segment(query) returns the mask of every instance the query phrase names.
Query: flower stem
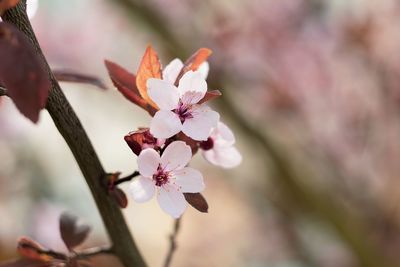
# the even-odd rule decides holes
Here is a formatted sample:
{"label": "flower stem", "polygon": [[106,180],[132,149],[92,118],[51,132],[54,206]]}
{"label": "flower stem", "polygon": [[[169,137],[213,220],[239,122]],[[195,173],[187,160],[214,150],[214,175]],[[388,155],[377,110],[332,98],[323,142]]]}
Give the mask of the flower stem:
{"label": "flower stem", "polygon": [[139,172],[137,171],[136,171],[131,174],[125,177],[118,179],[114,184],[114,186],[121,184],[125,182],[131,181],[134,177],[139,176]]}
{"label": "flower stem", "polygon": [[171,263],[175,250],[176,252],[177,246],[177,241],[176,241],[178,233],[180,229],[181,222],[181,218],[179,218],[175,220],[174,224],[174,228],[172,234],[171,233],[170,238],[169,249],[167,255],[165,259],[163,267],[169,267]]}

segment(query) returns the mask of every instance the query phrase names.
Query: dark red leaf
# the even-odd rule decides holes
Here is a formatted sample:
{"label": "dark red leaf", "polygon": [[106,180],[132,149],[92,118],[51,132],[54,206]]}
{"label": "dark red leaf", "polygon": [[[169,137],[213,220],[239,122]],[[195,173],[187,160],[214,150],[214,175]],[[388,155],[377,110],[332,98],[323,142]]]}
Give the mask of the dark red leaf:
{"label": "dark red leaf", "polygon": [[5,11],[8,9],[9,9],[17,5],[20,0],[0,0],[0,15]]}
{"label": "dark red leaf", "polygon": [[108,60],[105,60],[105,64],[108,71],[110,77],[114,85],[118,90],[121,93],[129,100],[140,107],[141,107],[147,111],[152,115],[155,115],[156,109],[148,104],[147,101],[142,98],[136,86],[136,76],[117,64]]}
{"label": "dark red leaf", "polygon": [[148,147],[152,147],[156,149],[158,148],[157,145],[157,139],[150,134],[149,128],[142,128],[134,132],[131,132],[124,137],[124,139],[133,152],[138,156],[144,147],[144,146]]}
{"label": "dark red leaf", "polygon": [[115,200],[119,207],[124,208],[126,208],[128,204],[128,200],[126,195],[121,189],[117,187],[110,191],[110,196]]}
{"label": "dark red leaf", "polygon": [[68,82],[83,83],[93,85],[101,89],[107,90],[107,87],[100,78],[90,75],[88,75],[66,70],[54,70],[52,71],[57,80],[63,82]]}
{"label": "dark red leaf", "polygon": [[198,193],[184,193],[184,196],[187,202],[194,208],[203,213],[207,213],[208,211],[208,204],[202,194]]}
{"label": "dark red leaf", "polygon": [[82,224],[78,225],[78,217],[69,213],[63,213],[60,217],[60,230],[61,236],[65,244],[69,250],[70,250],[79,245],[86,239],[90,231],[90,227],[88,225]]}
{"label": "dark red leaf", "polygon": [[208,91],[204,97],[197,103],[200,104],[201,104],[212,100],[221,96],[223,94],[218,90],[211,90],[213,91]]}
{"label": "dark red leaf", "polygon": [[0,26],[0,82],[8,89],[8,94],[12,99],[21,113],[35,123],[39,120],[39,113],[45,106],[51,85],[49,80],[47,71],[45,69],[43,60],[38,55],[25,35],[12,25],[1,21]]}

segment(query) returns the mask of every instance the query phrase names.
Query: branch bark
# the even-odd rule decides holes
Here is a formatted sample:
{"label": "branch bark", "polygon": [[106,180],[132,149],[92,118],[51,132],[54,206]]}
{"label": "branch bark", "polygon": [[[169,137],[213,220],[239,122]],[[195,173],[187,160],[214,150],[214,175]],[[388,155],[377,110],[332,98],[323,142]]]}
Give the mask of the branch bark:
{"label": "branch bark", "polygon": [[111,198],[107,194],[106,188],[103,184],[103,180],[106,174],[94,149],[85,131],[73,109],[64,95],[47,62],[41,50],[26,13],[26,2],[22,1],[14,8],[10,9],[3,14],[2,19],[13,24],[27,36],[36,50],[39,56],[41,56],[49,74],[49,78],[52,84],[52,88],[48,100],[46,107],[54,122],[57,128],[65,140],[76,160],[83,174],[90,189],[112,244],[112,249],[125,267],[143,267],[147,266],[134,242],[127,225],[119,208]]}

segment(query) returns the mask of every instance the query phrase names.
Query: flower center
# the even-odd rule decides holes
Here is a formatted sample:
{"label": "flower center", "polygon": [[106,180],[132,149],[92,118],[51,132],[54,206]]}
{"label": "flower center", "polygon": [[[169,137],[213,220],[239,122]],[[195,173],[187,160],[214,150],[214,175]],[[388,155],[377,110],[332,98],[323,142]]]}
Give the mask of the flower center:
{"label": "flower center", "polygon": [[165,184],[169,181],[169,176],[170,178],[169,172],[166,172],[159,164],[157,171],[153,176],[153,180],[155,181],[156,186],[161,186]]}
{"label": "flower center", "polygon": [[194,118],[193,117],[191,110],[191,105],[185,105],[180,99],[178,106],[175,110],[173,110],[179,117],[181,122],[183,123],[186,119],[190,118]]}
{"label": "flower center", "polygon": [[210,137],[205,141],[200,142],[200,148],[204,150],[209,150],[213,148],[214,144],[214,140]]}

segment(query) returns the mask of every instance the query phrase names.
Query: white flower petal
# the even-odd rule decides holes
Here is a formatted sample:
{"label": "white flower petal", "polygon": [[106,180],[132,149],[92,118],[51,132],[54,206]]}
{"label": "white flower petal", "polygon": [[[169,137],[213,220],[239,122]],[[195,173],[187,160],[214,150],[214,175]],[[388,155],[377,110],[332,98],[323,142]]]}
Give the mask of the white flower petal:
{"label": "white flower petal", "polygon": [[167,138],[171,137],[181,131],[182,125],[182,124],[177,114],[173,113],[172,111],[160,110],[159,110],[152,119],[150,126],[150,132],[154,137],[159,138]]}
{"label": "white flower petal", "polygon": [[172,185],[166,184],[159,188],[157,200],[160,206],[166,213],[170,214],[173,218],[178,218],[182,215],[185,210],[187,206],[187,203],[182,192],[179,192],[176,187]]}
{"label": "white flower petal", "polygon": [[218,122],[218,124],[211,135],[213,138],[215,143],[217,143],[220,145],[230,146],[234,144],[235,142],[235,138],[233,133],[229,127],[223,123],[222,122]]}
{"label": "white flower petal", "polygon": [[198,71],[192,72],[194,71],[188,71],[182,77],[179,82],[178,90],[180,94],[182,102],[185,104],[194,104],[199,102],[205,95],[207,91],[207,84],[201,73]]}
{"label": "white flower petal", "polygon": [[185,142],[181,141],[174,141],[166,147],[161,157],[161,165],[166,171],[177,170],[184,168],[189,162],[191,160],[192,156],[191,148]]}
{"label": "white flower petal", "polygon": [[214,165],[220,166],[224,168],[232,168],[238,166],[241,162],[242,161],[242,157],[239,151],[233,146],[214,146],[214,148],[206,151],[202,151],[204,158]]}
{"label": "white flower petal", "polygon": [[155,174],[160,163],[160,156],[158,152],[151,148],[147,148],[147,149],[142,150],[138,157],[137,161],[138,165],[139,173],[144,176],[147,177],[152,177],[153,174]]}
{"label": "white flower petal", "polygon": [[189,118],[185,120],[183,124],[182,131],[188,136],[195,140],[201,141],[205,141],[210,135],[212,128],[217,126],[219,119],[219,114],[211,109],[207,106],[202,105],[202,106],[195,107],[192,113],[193,118]]}
{"label": "white flower petal", "polygon": [[202,191],[206,188],[204,183],[202,174],[199,171],[192,168],[186,167],[181,170],[175,171],[171,173],[175,178],[175,183],[179,186],[181,191],[185,193],[197,193]]}
{"label": "white flower petal", "polygon": [[165,68],[163,71],[163,80],[164,80],[172,84],[174,84],[178,76],[184,65],[180,59],[176,58],[170,62]]}
{"label": "white flower petal", "polygon": [[136,202],[141,203],[145,202],[149,200],[154,196],[156,187],[154,182],[149,178],[144,177],[142,176],[138,176],[140,177],[136,178],[130,183],[128,191],[129,192],[131,196]]}
{"label": "white flower petal", "polygon": [[201,64],[197,70],[198,71],[200,72],[204,80],[205,79],[206,81],[209,71],[209,63],[206,61]]}
{"label": "white flower petal", "polygon": [[150,98],[154,101],[161,110],[172,110],[176,108],[178,104],[180,95],[177,88],[172,84],[166,81],[159,79],[153,78],[149,78],[147,81],[148,94]]}

